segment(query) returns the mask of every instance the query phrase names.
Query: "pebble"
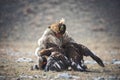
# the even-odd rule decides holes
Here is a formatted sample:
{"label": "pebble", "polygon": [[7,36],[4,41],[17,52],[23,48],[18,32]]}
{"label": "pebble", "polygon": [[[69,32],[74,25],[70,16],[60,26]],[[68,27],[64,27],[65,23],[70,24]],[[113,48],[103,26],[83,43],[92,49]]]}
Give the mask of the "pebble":
{"label": "pebble", "polygon": [[19,58],[15,61],[18,62],[28,62],[32,63],[34,61],[30,58],[28,58],[22,57],[24,58]]}
{"label": "pebble", "polygon": [[38,75],[34,75],[33,77],[36,78],[40,78],[42,76]]}
{"label": "pebble", "polygon": [[120,61],[116,61],[112,64],[120,64]]}
{"label": "pebble", "polygon": [[108,80],[120,80],[120,78],[118,78],[115,76],[110,76],[109,75]]}
{"label": "pebble", "polygon": [[19,75],[20,80],[21,79],[25,79],[25,78],[29,79],[33,79],[33,76],[25,75]]}
{"label": "pebble", "polygon": [[98,77],[96,78],[92,79],[94,80],[105,80],[105,78],[103,77]]}
{"label": "pebble", "polygon": [[5,76],[1,76],[0,74],[0,80],[5,80],[7,78]]}
{"label": "pebble", "polygon": [[120,60],[114,59],[112,60],[112,64],[120,64]]}
{"label": "pebble", "polygon": [[61,73],[63,74],[58,74],[56,78],[62,78],[69,79],[73,77],[67,73]]}
{"label": "pebble", "polygon": [[66,79],[79,79],[81,77],[71,75],[67,73],[63,73],[59,74],[54,78],[59,79],[59,78]]}
{"label": "pebble", "polygon": [[88,64],[96,64],[96,62],[94,61],[89,61],[87,60],[83,63]]}

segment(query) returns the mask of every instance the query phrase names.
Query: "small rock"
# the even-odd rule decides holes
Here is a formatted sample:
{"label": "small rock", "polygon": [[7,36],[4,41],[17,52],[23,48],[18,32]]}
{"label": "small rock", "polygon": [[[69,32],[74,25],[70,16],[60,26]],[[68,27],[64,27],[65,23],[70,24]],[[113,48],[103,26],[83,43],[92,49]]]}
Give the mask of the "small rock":
{"label": "small rock", "polygon": [[61,73],[63,74],[58,74],[56,78],[59,78],[70,79],[73,77],[67,73]]}
{"label": "small rock", "polygon": [[6,77],[5,76],[1,76],[0,74],[0,80],[5,80]]}
{"label": "small rock", "polygon": [[89,61],[87,60],[83,63],[88,64],[96,64],[96,62],[94,61]]}
{"label": "small rock", "polygon": [[27,79],[25,78],[29,79],[33,79],[33,76],[23,75],[19,75],[19,78],[22,79]]}
{"label": "small rock", "polygon": [[43,73],[42,76],[42,78],[46,79],[47,77],[47,75]]}
{"label": "small rock", "polygon": [[116,78],[118,77],[114,76],[109,76],[108,80],[116,80],[120,80]]}
{"label": "small rock", "polygon": [[81,77],[71,75],[67,73],[61,73],[63,74],[58,74],[56,78],[60,78],[67,79],[79,79]]}
{"label": "small rock", "polygon": [[105,80],[105,78],[103,77],[96,77],[98,78],[94,78],[94,80]]}
{"label": "small rock", "polygon": [[32,77],[36,78],[40,78],[40,75],[35,75]]}
{"label": "small rock", "polygon": [[34,61],[30,58],[27,58],[23,57],[25,58],[20,58],[17,60],[15,61],[18,62],[32,62]]}
{"label": "small rock", "polygon": [[120,64],[120,60],[114,59],[112,60],[112,64]]}
{"label": "small rock", "polygon": [[116,61],[112,64],[120,64],[120,61]]}
{"label": "small rock", "polygon": [[81,77],[76,76],[72,76],[73,79],[79,79]]}
{"label": "small rock", "polygon": [[112,59],[112,62],[119,61],[116,59]]}

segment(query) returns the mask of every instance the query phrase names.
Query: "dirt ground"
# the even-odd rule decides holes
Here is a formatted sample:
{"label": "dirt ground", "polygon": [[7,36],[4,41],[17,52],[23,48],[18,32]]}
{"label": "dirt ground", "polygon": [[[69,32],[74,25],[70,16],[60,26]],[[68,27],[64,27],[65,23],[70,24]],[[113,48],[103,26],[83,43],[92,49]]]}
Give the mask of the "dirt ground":
{"label": "dirt ground", "polygon": [[[114,61],[120,61],[120,28],[120,8],[119,10],[120,2],[117,0],[103,0],[105,1],[99,0],[52,0],[47,1],[43,0],[14,0],[8,1],[10,0],[3,0],[5,1],[0,1],[0,80],[59,80],[57,79],[64,80],[68,79],[75,80],[120,80],[120,64],[113,64]],[[31,70],[31,66],[37,63],[36,58],[34,54],[35,49],[37,46],[37,41],[41,36],[45,29],[52,23],[62,18],[62,17],[66,19],[66,21],[67,29],[70,34],[77,42],[82,44],[86,46],[104,61],[105,65],[104,69],[97,64],[86,64],[88,67],[89,72],[66,71],[58,72],[45,72],[41,70]],[[79,77],[80,78],[56,78],[57,74],[67,73],[71,75]],[[30,62],[18,62],[16,61],[20,58],[29,58],[33,60]],[[92,61],[91,57],[83,58],[87,61]]]}
{"label": "dirt ground", "polygon": [[[115,45],[112,45],[112,46],[109,44],[105,45],[104,43],[104,46],[98,43],[94,43],[97,45],[91,45],[90,47],[92,51],[96,52],[96,56],[97,54],[104,62],[108,62],[110,63],[105,63],[105,67],[103,68],[101,67],[97,64],[86,64],[90,72],[81,72],[71,71],[53,72],[48,72],[33,70],[32,72],[31,67],[32,65],[36,64],[36,56],[34,55],[35,43],[29,43],[25,42],[21,43],[15,42],[7,43],[5,42],[0,44],[0,54],[1,52],[0,59],[0,75],[5,77],[6,80],[18,80],[16,79],[25,80],[42,80],[51,79],[56,80],[55,77],[56,76],[61,73],[67,73],[72,75],[79,76],[80,78],[80,80],[84,80],[88,79],[89,80],[93,80],[98,77],[102,77],[106,79],[112,76],[118,78],[115,80],[119,80],[120,78],[120,64],[112,64],[112,60],[115,59],[120,59],[119,53],[117,52],[120,52],[120,48]],[[33,59],[33,62],[17,62],[18,58],[22,58],[25,57]],[[93,60],[90,58],[85,58],[85,60]],[[36,78],[35,75],[40,76]],[[30,76],[33,76],[33,78],[28,77]],[[24,75],[27,75],[27,77],[24,77]],[[111,46],[111,48],[108,47]],[[110,51],[112,50],[113,52]],[[21,77],[22,74],[22,79]]]}

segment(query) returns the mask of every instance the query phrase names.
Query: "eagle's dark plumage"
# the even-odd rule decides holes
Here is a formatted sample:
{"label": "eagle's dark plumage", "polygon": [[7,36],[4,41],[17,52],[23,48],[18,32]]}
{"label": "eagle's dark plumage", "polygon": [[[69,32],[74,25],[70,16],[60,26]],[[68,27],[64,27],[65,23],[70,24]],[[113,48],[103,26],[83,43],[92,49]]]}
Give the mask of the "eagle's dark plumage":
{"label": "eagle's dark plumage", "polygon": [[45,69],[45,71],[51,71],[49,70],[54,71],[61,71],[67,69],[70,63],[67,57],[64,55],[58,52],[52,52],[51,56],[47,59],[47,63]]}
{"label": "eagle's dark plumage", "polygon": [[[64,45],[63,46],[64,50],[65,48],[65,52],[68,58],[71,59],[72,57],[72,61],[73,60],[80,63],[82,65],[81,61],[83,60],[83,56],[89,56],[94,60],[101,66],[104,67],[103,61],[93,53],[86,47],[84,45],[75,43],[68,43]],[[84,62],[83,61],[83,63],[84,63]]]}
{"label": "eagle's dark plumage", "polygon": [[67,69],[69,67],[71,67],[73,70],[78,71],[86,71],[87,67],[88,66],[84,65],[84,62],[83,57],[85,56],[89,56],[94,60],[101,66],[104,67],[104,65],[101,59],[95,55],[86,47],[81,44],[73,43],[66,43],[66,44],[61,46],[61,47],[60,49],[57,45],[50,43],[49,44],[48,42],[47,47],[49,50],[50,51],[43,51],[42,55],[41,55],[43,59],[43,61],[40,66],[43,67],[41,68],[46,70],[44,71],[61,71]]}
{"label": "eagle's dark plumage", "polygon": [[63,45],[63,47],[65,51],[66,55],[68,58],[69,59],[71,68],[76,71],[85,71],[87,67],[84,65],[83,56],[83,54],[79,54],[79,48],[75,46],[78,44],[70,43],[66,43],[68,44]]}
{"label": "eagle's dark plumage", "polygon": [[40,68],[45,70],[46,71],[61,71],[67,69],[67,68],[70,63],[68,59],[65,55],[64,49],[59,47],[56,45],[51,43],[47,43],[47,47],[46,45],[47,49],[43,49],[43,51],[41,53],[41,57],[43,61],[39,64],[39,66]]}

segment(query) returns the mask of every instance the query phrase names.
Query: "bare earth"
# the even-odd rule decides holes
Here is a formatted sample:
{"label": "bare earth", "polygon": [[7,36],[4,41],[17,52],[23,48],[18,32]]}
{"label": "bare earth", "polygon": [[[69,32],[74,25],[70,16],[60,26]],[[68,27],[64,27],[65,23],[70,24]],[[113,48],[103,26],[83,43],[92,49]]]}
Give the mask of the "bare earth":
{"label": "bare earth", "polygon": [[[50,0],[46,2],[43,0],[36,1],[32,0],[26,1],[18,0],[3,0],[5,1],[0,1],[0,35],[0,80],[59,80],[67,80],[65,79],[77,80],[120,80],[120,63],[118,64],[114,64],[114,60],[115,61],[120,61],[120,29],[119,30],[120,20],[120,8],[119,10],[120,3],[116,0],[111,1],[107,0],[103,1],[101,0],[70,0],[66,1],[62,0]],[[64,17],[66,20],[67,29],[70,34],[77,42],[82,44],[86,46],[104,61],[105,65],[104,69],[97,64],[87,63],[86,63],[89,72],[66,71],[58,72],[45,72],[41,70],[31,70],[31,66],[37,63],[36,58],[34,54],[35,49],[37,46],[37,41],[41,36],[44,31],[51,23],[55,22],[61,18]],[[63,73],[66,73],[73,76],[77,76],[79,78],[63,78],[57,77],[58,75]],[[29,62],[20,62],[16,61],[20,58],[29,58],[33,60]],[[84,57],[85,61],[91,61],[93,60],[89,57]]]}

